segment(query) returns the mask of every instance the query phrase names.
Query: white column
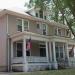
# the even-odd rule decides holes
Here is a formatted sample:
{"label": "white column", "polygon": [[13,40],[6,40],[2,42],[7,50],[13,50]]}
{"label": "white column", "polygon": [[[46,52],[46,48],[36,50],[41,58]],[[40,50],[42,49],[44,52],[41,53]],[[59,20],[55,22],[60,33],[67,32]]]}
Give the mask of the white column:
{"label": "white column", "polygon": [[49,42],[49,67],[51,70],[52,60],[52,55],[51,46],[51,42]]}
{"label": "white column", "polygon": [[51,42],[49,42],[49,56],[50,54],[49,59],[50,57],[50,62],[52,62],[52,55],[51,46]]}
{"label": "white column", "polygon": [[53,60],[54,64],[53,65],[55,69],[59,68],[57,66],[56,55],[55,46],[55,42],[53,40],[53,58],[54,62]]}
{"label": "white column", "polygon": [[24,62],[23,71],[26,72],[28,71],[28,68],[26,58],[26,40],[24,36],[23,41],[23,54]]}
{"label": "white column", "polygon": [[49,62],[48,50],[48,42],[46,42],[46,53],[47,61]]}
{"label": "white column", "polygon": [[69,67],[69,52],[68,47],[68,43],[65,44],[66,56],[65,54],[66,58],[65,61],[68,61],[65,63],[67,63]]}

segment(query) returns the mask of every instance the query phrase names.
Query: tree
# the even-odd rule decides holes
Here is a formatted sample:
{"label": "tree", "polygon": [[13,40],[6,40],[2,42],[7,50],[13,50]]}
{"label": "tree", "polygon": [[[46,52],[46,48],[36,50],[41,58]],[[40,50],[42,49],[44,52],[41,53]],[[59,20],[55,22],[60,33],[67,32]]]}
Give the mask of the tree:
{"label": "tree", "polygon": [[52,14],[49,16],[52,18],[49,18],[57,22],[63,22],[61,23],[65,24],[65,20],[69,28],[72,32],[72,33],[74,36],[75,38],[75,0],[30,0],[29,5],[30,6],[32,7],[33,5],[36,9],[36,7],[40,7],[42,11],[43,10],[47,8],[50,10],[50,14],[52,10]]}

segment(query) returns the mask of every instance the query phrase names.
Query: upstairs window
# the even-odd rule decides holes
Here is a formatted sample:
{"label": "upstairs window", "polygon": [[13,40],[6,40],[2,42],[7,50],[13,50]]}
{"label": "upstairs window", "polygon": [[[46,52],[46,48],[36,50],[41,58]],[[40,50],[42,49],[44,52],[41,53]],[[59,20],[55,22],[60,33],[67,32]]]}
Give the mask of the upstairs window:
{"label": "upstairs window", "polygon": [[43,11],[41,9],[39,12],[40,18],[43,18]]}
{"label": "upstairs window", "polygon": [[47,31],[46,28],[47,30],[46,25],[47,24],[43,24],[43,35],[46,35]]}
{"label": "upstairs window", "polygon": [[22,20],[21,19],[17,19],[17,25],[18,31],[22,32]]}
{"label": "upstairs window", "polygon": [[28,31],[29,29],[29,22],[24,20],[24,31]]}
{"label": "upstairs window", "polygon": [[67,29],[66,32],[66,36],[69,37],[71,36],[71,33],[69,29]]}
{"label": "upstairs window", "polygon": [[45,15],[44,17],[45,21],[47,18]]}
{"label": "upstairs window", "polygon": [[39,15],[36,11],[36,17],[40,16]]}
{"label": "upstairs window", "polygon": [[40,29],[40,24],[37,24],[37,29]]}
{"label": "upstairs window", "polygon": [[60,28],[58,28],[58,36],[61,36],[62,34],[62,32]]}

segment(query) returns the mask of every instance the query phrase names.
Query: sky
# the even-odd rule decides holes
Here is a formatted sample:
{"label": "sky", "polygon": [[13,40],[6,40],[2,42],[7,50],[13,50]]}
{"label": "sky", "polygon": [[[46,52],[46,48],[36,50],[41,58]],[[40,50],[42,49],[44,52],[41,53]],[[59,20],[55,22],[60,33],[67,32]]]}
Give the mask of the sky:
{"label": "sky", "polygon": [[20,8],[24,8],[25,1],[26,2],[30,1],[28,0],[0,0],[0,9],[11,8],[16,7]]}

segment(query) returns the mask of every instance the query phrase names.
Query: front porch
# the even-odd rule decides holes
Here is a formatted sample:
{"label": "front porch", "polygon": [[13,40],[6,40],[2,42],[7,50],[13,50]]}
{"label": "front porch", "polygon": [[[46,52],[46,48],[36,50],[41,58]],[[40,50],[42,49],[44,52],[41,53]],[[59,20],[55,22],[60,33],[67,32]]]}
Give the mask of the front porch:
{"label": "front porch", "polygon": [[[69,52],[69,45],[72,45],[73,47],[74,43],[69,42],[68,44],[68,42],[64,40],[65,41],[51,39],[47,36],[40,35],[36,35],[32,34],[32,35],[28,33],[28,34],[23,35],[25,34],[14,36],[12,37],[11,44],[11,69],[15,69],[21,71],[29,71],[40,70],[44,70],[49,68],[51,69],[52,67],[56,69],[58,69],[59,64],[62,64],[60,60],[60,59],[66,61],[67,59],[67,65],[69,65],[69,59],[70,61]],[[27,50],[27,45],[26,47],[27,42],[30,38],[31,40],[31,49],[29,50]]]}
{"label": "front porch", "polygon": [[[22,38],[14,40],[14,38],[11,42],[11,62],[12,66],[11,64],[11,69],[16,69],[20,71],[29,71],[38,70],[42,70],[47,68],[51,68],[50,67],[48,67],[52,65],[49,63],[51,59],[48,57],[50,57],[49,52],[50,54],[49,49],[49,40],[45,38],[41,38],[43,39],[39,38],[41,37],[35,38],[34,37],[29,35],[29,36],[26,37],[26,36],[23,37],[22,35]],[[30,38],[31,38],[31,42],[30,40],[31,44],[31,49],[28,50],[27,47],[27,43]]]}

